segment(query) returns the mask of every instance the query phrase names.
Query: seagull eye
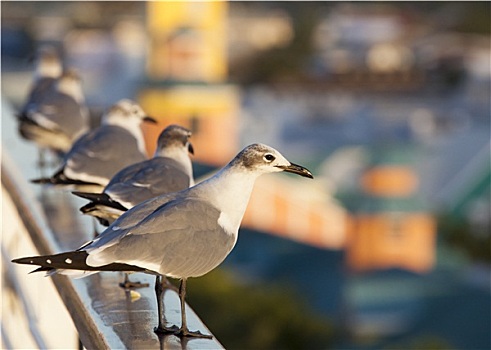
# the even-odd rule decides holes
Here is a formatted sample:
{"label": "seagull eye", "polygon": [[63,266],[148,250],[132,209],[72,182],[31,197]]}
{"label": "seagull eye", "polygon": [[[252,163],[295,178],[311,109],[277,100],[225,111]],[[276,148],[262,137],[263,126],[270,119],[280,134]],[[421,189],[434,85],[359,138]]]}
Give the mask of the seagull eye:
{"label": "seagull eye", "polygon": [[275,160],[275,156],[272,156],[274,155],[267,153],[269,154],[266,154],[263,158],[265,161],[270,162],[274,161]]}

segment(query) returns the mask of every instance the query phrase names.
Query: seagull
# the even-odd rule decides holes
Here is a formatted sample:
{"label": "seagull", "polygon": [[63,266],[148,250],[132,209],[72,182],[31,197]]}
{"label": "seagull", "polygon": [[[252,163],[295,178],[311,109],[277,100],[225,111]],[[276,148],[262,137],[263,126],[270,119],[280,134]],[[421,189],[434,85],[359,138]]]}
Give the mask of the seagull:
{"label": "seagull", "polygon": [[[130,165],[117,173],[101,193],[79,192],[72,192],[73,194],[92,201],[80,209],[82,213],[96,217],[102,225],[108,226],[123,213],[137,204],[154,197],[167,193],[176,192],[188,188],[194,184],[192,165],[189,154],[194,154],[193,145],[188,141],[192,133],[187,129],[177,125],[170,125],[163,130],[158,139],[156,150],[152,159]],[[133,282],[129,280],[128,274],[125,274],[124,281],[119,285],[126,289],[145,287],[149,285],[138,282]]]}
{"label": "seagull", "polygon": [[189,141],[191,131],[178,125],[170,125],[163,130],[158,138],[156,151],[151,159],[130,165],[117,173],[111,180],[101,193],[79,192],[72,192],[73,194],[92,201],[80,209],[82,213],[96,217],[102,225],[108,226],[123,213],[137,204],[154,197],[167,193],[176,192],[188,188],[194,184],[192,164],[189,154],[194,154],[193,146]]}
{"label": "seagull", "polygon": [[[37,136],[31,131],[32,125],[36,125],[35,121],[29,116],[28,111],[34,107],[48,94],[55,89],[55,85],[57,80],[61,75],[63,71],[63,64],[57,51],[53,46],[47,45],[42,45],[37,51],[35,56],[36,66],[34,73],[34,77],[25,102],[17,116],[19,133],[24,139],[31,140]],[[39,148],[39,164],[44,166],[44,148]]]}
{"label": "seagull", "polygon": [[156,123],[155,119],[148,117],[136,102],[126,99],[119,101],[108,110],[102,118],[102,125],[81,136],[73,145],[64,158],[61,168],[49,178],[36,179],[31,181],[38,184],[48,184],[98,192],[102,191],[116,173],[127,166],[147,159],[144,138],[140,125],[145,121]]}
{"label": "seagull", "polygon": [[[220,265],[229,254],[237,242],[239,228],[247,206],[256,179],[262,174],[286,171],[313,179],[311,172],[305,168],[290,162],[274,148],[261,144],[253,144],[246,147],[224,167],[213,176],[188,189],[155,197],[137,205],[123,214],[118,219],[96,238],[74,251],[53,255],[30,257],[15,259],[13,263],[36,265],[41,266],[32,272],[41,271],[66,273],[70,269],[93,273],[99,271],[138,271],[156,275],[155,291],[157,299],[159,324],[154,330],[158,333],[172,333],[182,337],[193,337],[212,338],[198,331],[190,331],[187,326],[185,308],[186,282],[188,278],[202,276]],[[168,327],[164,326],[162,307],[162,288],[159,284],[161,276],[166,276],[180,280],[179,294],[181,306],[181,327],[174,326]]]}
{"label": "seagull", "polygon": [[22,118],[27,110],[29,109],[31,104],[39,102],[47,92],[53,88],[57,79],[61,76],[63,69],[61,60],[55,48],[47,45],[39,48],[39,49],[35,56],[36,64],[34,75],[34,79],[32,83],[25,103],[18,117]]}
{"label": "seagull", "polygon": [[47,148],[63,154],[67,152],[72,146],[74,141],[89,130],[89,112],[86,105],[79,75],[74,69],[66,69],[60,77],[53,82],[47,78],[43,79],[45,90],[34,89],[31,101],[25,108],[23,113],[19,117],[19,132],[25,139],[32,140],[42,148]]}

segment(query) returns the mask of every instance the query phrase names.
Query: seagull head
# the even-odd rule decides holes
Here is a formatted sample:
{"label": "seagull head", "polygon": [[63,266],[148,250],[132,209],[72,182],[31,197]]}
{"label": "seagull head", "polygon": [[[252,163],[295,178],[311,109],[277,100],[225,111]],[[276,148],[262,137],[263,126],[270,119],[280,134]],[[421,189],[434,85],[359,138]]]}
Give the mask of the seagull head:
{"label": "seagull head", "polygon": [[236,165],[259,174],[278,172],[284,172],[282,171],[293,173],[304,177],[313,178],[312,173],[304,167],[290,162],[279,152],[271,147],[263,144],[255,143],[257,144],[252,144],[246,147],[236,156],[232,162],[232,166]]}
{"label": "seagull head", "polygon": [[71,67],[64,70],[62,74],[57,81],[57,89],[58,91],[70,96],[80,103],[84,102],[84,96],[82,88],[82,81],[80,76],[77,70]]}
{"label": "seagull head", "polygon": [[63,68],[61,60],[59,55],[56,49],[52,46],[46,45],[48,46],[43,46],[38,50],[33,58],[36,63],[36,75],[41,78],[58,78],[62,73]]}
{"label": "seagull head", "polygon": [[142,122],[147,121],[154,123],[157,123],[155,119],[148,116],[144,111],[139,104],[129,99],[122,99],[112,106],[106,113],[103,117],[103,122],[104,124],[124,126],[127,125],[134,125],[139,126]]}
{"label": "seagull head", "polygon": [[187,156],[189,153],[194,155],[194,150],[192,145],[189,140],[192,134],[191,131],[181,126],[173,124],[168,126],[163,130],[159,136],[157,143],[156,155],[165,156],[169,156],[169,153],[179,152]]}

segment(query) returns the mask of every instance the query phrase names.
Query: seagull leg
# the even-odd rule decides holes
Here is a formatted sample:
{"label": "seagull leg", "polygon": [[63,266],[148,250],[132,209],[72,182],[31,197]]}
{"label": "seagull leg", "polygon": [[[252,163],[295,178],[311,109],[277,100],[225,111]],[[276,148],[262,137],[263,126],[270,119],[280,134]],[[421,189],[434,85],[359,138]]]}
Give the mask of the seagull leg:
{"label": "seagull leg", "polygon": [[154,328],[154,332],[158,334],[174,334],[178,330],[178,326],[167,327],[165,326],[164,313],[163,293],[164,289],[163,285],[164,281],[162,276],[157,275],[155,282],[155,291],[157,300],[158,314],[158,326]]}
{"label": "seagull leg", "polygon": [[124,281],[120,283],[119,284],[120,287],[126,290],[142,288],[149,287],[149,284],[147,283],[142,283],[138,281],[133,282],[129,279],[129,275],[128,273],[124,273]]}
{"label": "seagull leg", "polygon": [[45,150],[44,148],[38,148],[38,166],[42,171],[46,167],[47,163],[45,156],[46,155]]}
{"label": "seagull leg", "polygon": [[167,276],[162,276],[162,285],[164,289],[170,289],[176,292],[177,294],[179,291],[180,290],[165,277]]}
{"label": "seagull leg", "polygon": [[187,323],[185,309],[186,282],[186,278],[183,278],[180,284],[179,293],[181,308],[181,314],[182,324],[180,330],[175,335],[182,337],[188,337],[205,338],[210,339],[213,337],[210,335],[201,333],[200,331],[190,331],[187,327]]}

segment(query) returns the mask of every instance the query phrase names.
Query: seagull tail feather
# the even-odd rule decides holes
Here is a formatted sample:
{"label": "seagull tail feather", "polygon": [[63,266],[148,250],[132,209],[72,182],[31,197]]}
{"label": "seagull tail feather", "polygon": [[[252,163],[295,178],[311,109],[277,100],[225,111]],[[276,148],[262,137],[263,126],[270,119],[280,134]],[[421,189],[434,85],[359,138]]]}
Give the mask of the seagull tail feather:
{"label": "seagull tail feather", "polygon": [[39,179],[34,179],[30,180],[31,183],[38,184],[54,184],[53,178],[37,178]]}
{"label": "seagull tail feather", "polygon": [[49,178],[42,178],[34,179],[30,180],[31,183],[40,184],[64,185],[89,185],[100,186],[100,184],[98,183],[82,181],[83,180],[77,180],[68,178],[63,172],[63,170],[59,171]]}
{"label": "seagull tail feather", "polygon": [[108,194],[104,193],[97,193],[81,192],[75,191],[71,193],[82,198],[90,200],[91,202],[84,206],[79,209],[84,214],[93,210],[96,205],[101,205],[124,211],[127,211],[128,209],[118,202],[112,199]]}

